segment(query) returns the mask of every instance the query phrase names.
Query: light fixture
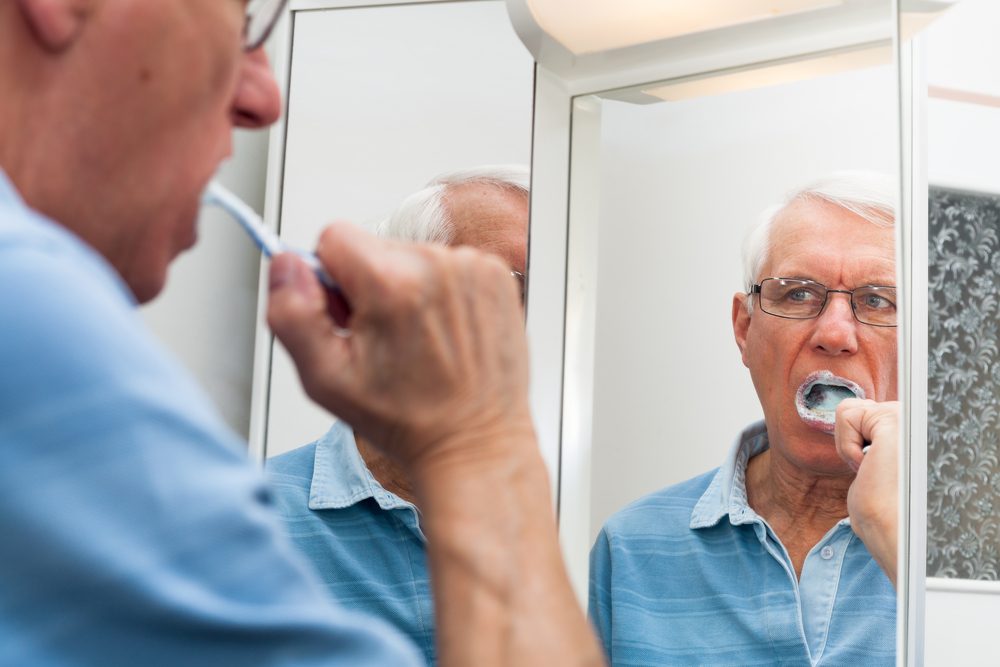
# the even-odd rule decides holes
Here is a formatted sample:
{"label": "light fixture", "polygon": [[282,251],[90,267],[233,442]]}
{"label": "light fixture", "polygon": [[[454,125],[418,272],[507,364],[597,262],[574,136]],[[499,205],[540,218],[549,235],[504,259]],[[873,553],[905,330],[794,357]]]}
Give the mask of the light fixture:
{"label": "light fixture", "polygon": [[[621,89],[605,96],[634,103],[646,104],[664,101],[676,101],[789,83],[846,71],[892,63],[892,42],[888,32],[883,38],[875,42],[823,53],[807,54],[801,57],[759,64],[683,78],[659,85]],[[698,32],[761,20],[760,13],[767,3],[722,1],[706,2],[696,11],[690,2],[686,4],[687,14],[673,25],[677,37],[683,28],[689,32]],[[904,42],[923,29],[960,0],[900,0],[900,34]],[[770,16],[832,7],[830,2],[771,4]],[[665,14],[668,8],[679,13],[681,2],[662,3],[661,14]],[[872,0],[843,0],[833,5],[852,4]],[[706,9],[721,10],[723,4],[733,10],[727,13],[720,11],[707,12]],[[649,4],[642,0],[626,0],[640,4]],[[563,0],[550,0],[555,4]]]}
{"label": "light fixture", "polygon": [[[878,1],[884,4],[888,13],[889,0],[513,0],[513,4],[526,7],[538,28],[576,57],[621,49],[734,26],[763,22],[771,19],[823,10],[850,12]],[[961,0],[899,0],[903,37],[907,38],[924,27],[946,9]]]}
{"label": "light fixture", "polygon": [[856,69],[892,63],[892,47],[887,44],[878,46],[833,53],[821,56],[744,69],[683,80],[644,90],[641,93],[657,99],[648,101],[677,101],[794,82]]}
{"label": "light fixture", "polygon": [[540,28],[575,55],[581,55],[647,43],[710,30],[769,19],[776,17],[842,5],[846,0],[527,0],[527,6]]}

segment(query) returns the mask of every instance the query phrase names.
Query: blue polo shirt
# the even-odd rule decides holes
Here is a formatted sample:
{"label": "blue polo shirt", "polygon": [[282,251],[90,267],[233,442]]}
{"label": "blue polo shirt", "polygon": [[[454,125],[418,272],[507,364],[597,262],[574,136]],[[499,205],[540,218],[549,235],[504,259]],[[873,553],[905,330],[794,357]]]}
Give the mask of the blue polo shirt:
{"label": "blue polo shirt", "polygon": [[640,499],[613,516],[602,529],[591,552],[590,613],[612,665],[819,665],[842,666],[895,665],[896,598],[893,586],[844,518],[809,551],[799,580],[786,550],[764,519],[748,505],[745,478],[748,460],[768,447],[765,425],[760,421],[741,433],[723,467]]}
{"label": "blue polo shirt", "polygon": [[426,558],[426,541],[419,524],[419,514],[415,506],[383,488],[370,472],[359,454],[352,429],[338,421],[320,440],[269,460],[267,468],[276,503],[292,541],[310,560],[333,597],[351,609],[368,613],[387,621],[410,638],[423,651],[428,664],[435,664],[434,617],[431,588]]}
{"label": "blue polo shirt", "polygon": [[29,210],[0,171],[0,551],[0,664],[38,667],[79,665],[164,667],[182,665],[412,665],[422,662],[411,644],[389,626],[334,605],[307,564],[286,539],[260,472],[246,460],[245,444],[227,429],[199,388],[144,327],[129,290],[105,260],[68,231]]}

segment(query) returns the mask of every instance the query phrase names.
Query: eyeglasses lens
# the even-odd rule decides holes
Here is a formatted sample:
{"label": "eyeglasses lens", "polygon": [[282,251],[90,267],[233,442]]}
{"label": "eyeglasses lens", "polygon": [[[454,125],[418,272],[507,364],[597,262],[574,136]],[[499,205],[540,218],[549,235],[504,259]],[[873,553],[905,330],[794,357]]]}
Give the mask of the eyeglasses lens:
{"label": "eyeglasses lens", "polygon": [[[828,291],[826,287],[813,281],[781,278],[766,278],[760,284],[760,306],[763,311],[772,315],[792,319],[811,319],[819,316],[823,310],[828,298]],[[896,288],[886,286],[864,286],[855,289],[851,294],[853,312],[859,322],[877,326],[897,326]]]}
{"label": "eyeglasses lens", "polygon": [[870,286],[856,289],[853,293],[853,305],[855,314],[859,321],[878,326],[895,326],[897,322],[896,292],[895,288],[876,286]]}
{"label": "eyeglasses lens", "polygon": [[826,297],[826,288],[819,284],[811,281],[777,278],[761,281],[761,307],[765,312],[782,317],[797,319],[807,319],[817,316],[822,310]]}

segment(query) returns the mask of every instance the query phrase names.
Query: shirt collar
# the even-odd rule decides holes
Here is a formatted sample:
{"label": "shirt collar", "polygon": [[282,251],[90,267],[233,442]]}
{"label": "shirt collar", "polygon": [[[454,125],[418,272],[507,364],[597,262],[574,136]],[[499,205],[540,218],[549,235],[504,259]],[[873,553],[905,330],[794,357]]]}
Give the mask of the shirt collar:
{"label": "shirt collar", "polygon": [[767,449],[769,445],[765,421],[758,421],[745,428],[737,438],[724,463],[717,471],[710,484],[699,500],[691,514],[690,529],[704,528],[716,525],[724,516],[728,515],[733,526],[757,521],[758,516],[748,504],[746,486],[746,470],[749,459]]}
{"label": "shirt collar", "polygon": [[2,168],[0,168],[0,208],[12,209],[30,222],[35,230],[44,230],[43,237],[48,239],[57,238],[63,240],[70,239],[76,252],[81,252],[91,260],[99,264],[104,274],[113,282],[115,287],[131,306],[137,305],[136,298],[119,273],[108,262],[103,256],[69,229],[31,208],[21,195]]}
{"label": "shirt collar", "polygon": [[407,509],[416,510],[415,506],[387,490],[374,478],[360,455],[352,429],[342,422],[336,422],[326,434],[317,442],[314,457],[314,468],[308,505],[311,510],[336,509],[348,507],[368,498],[373,498],[382,510]]}

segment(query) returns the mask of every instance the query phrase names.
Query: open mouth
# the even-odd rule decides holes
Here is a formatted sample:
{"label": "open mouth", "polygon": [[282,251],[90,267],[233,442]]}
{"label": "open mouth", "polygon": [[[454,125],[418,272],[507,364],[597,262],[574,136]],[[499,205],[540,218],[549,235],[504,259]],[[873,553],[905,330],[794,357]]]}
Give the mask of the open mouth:
{"label": "open mouth", "polygon": [[811,373],[799,387],[795,397],[796,409],[801,419],[808,425],[826,433],[833,434],[834,428],[836,409],[840,402],[848,398],[865,398],[865,391],[853,381],[834,375],[831,371],[824,370]]}

